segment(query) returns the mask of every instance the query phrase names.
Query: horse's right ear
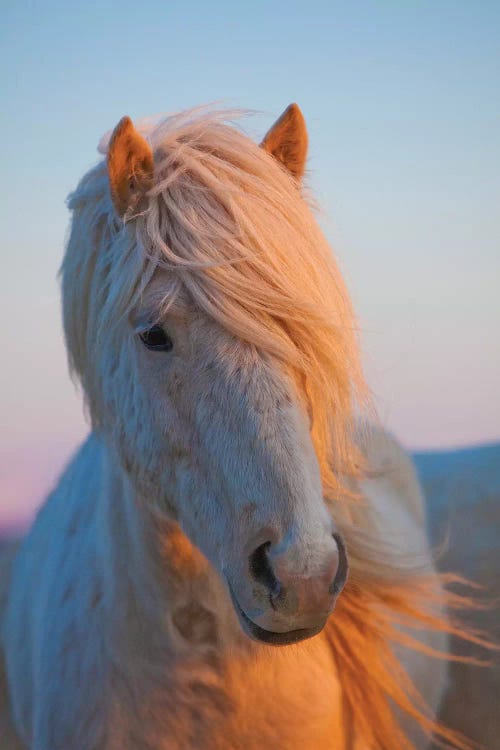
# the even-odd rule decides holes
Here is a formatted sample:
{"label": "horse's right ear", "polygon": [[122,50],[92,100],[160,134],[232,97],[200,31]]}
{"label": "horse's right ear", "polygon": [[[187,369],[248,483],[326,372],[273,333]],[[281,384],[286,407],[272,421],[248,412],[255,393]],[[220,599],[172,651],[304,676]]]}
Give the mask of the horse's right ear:
{"label": "horse's right ear", "polygon": [[264,149],[278,160],[289,172],[295,178],[300,181],[304,173],[306,163],[308,143],[307,129],[304,118],[300,109],[296,103],[291,103],[266,134],[261,144]]}
{"label": "horse's right ear", "polygon": [[131,209],[135,209],[143,195],[153,185],[154,165],[152,150],[150,146],[144,138],[136,131],[130,118],[126,116],[122,118],[114,130],[109,145],[107,157],[107,165],[111,194],[116,211],[122,218]]}

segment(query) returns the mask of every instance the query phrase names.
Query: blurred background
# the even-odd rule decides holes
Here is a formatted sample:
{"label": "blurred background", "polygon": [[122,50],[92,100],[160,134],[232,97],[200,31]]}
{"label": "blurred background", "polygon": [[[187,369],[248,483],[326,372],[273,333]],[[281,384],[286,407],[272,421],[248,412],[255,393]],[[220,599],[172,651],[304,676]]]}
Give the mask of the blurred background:
{"label": "blurred background", "polygon": [[135,118],[211,102],[258,111],[246,121],[247,131],[258,140],[290,101],[297,101],[305,114],[310,133],[309,184],[320,202],[322,223],[338,257],[358,312],[367,373],[383,422],[414,452],[428,488],[437,496],[449,487],[449,466],[456,486],[470,492],[479,471],[493,494],[500,491],[500,401],[499,206],[500,184],[500,3],[496,0],[413,0],[274,2],[98,2],[3,1],[0,33],[2,118],[0,132],[4,178],[1,218],[2,253],[0,282],[1,332],[0,530],[17,531],[24,528],[87,429],[79,396],[68,376],[61,330],[58,276],[68,218],[64,199],[97,158],[97,140],[125,114]]}

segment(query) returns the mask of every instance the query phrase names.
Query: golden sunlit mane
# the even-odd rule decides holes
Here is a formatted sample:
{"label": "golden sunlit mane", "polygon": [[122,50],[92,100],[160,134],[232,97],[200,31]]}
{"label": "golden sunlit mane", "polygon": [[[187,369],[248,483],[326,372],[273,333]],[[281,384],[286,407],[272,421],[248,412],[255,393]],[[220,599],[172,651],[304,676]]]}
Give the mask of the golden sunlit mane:
{"label": "golden sunlit mane", "polygon": [[[184,290],[196,306],[237,337],[284,364],[307,396],[312,426],[312,437],[321,468],[324,491],[349,548],[352,574],[326,630],[338,668],[348,714],[369,750],[403,750],[412,746],[400,731],[390,703],[397,704],[428,732],[434,732],[460,749],[471,745],[433,721],[400,668],[388,641],[405,639],[396,626],[406,617],[426,628],[455,632],[445,619],[436,614],[436,601],[441,595],[432,589],[425,574],[409,569],[370,542],[369,531],[357,531],[353,480],[360,475],[363,460],[360,452],[359,417],[369,409],[369,400],[361,369],[355,320],[349,297],[330,248],[319,227],[304,189],[275,159],[227,121],[235,114],[194,111],[173,116],[141,129],[154,151],[155,183],[136,210],[124,223],[114,213],[104,162],[88,173],[68,201],[75,215],[63,272],[66,335],[72,368],[82,380],[94,421],[100,421],[100,384],[94,365],[103,330],[130,315],[158,267],[170,271],[172,282],[158,306],[159,317],[177,292]],[[455,607],[469,602],[449,593],[445,603]]]}
{"label": "golden sunlit mane", "polygon": [[[313,440],[321,466],[326,495],[336,497],[341,493],[341,478],[358,474],[359,455],[355,443],[355,428],[360,411],[366,406],[367,394],[360,367],[354,315],[346,289],[329,246],[298,183],[267,152],[225,121],[228,113],[193,112],[167,118],[147,133],[155,158],[155,183],[139,213],[126,225],[117,229],[109,196],[104,163],[85,176],[68,203],[76,214],[92,212],[93,234],[100,233],[101,253],[111,257],[105,286],[114,296],[127,290],[125,304],[113,306],[114,316],[127,314],[126,306],[132,306],[157,267],[167,268],[189,294],[196,305],[239,338],[276,357],[304,383],[311,412]],[[141,262],[126,265],[127,249],[131,239],[144,249]],[[78,372],[81,352],[73,356],[74,341],[70,335],[67,340]],[[118,256],[105,244],[119,245]]]}

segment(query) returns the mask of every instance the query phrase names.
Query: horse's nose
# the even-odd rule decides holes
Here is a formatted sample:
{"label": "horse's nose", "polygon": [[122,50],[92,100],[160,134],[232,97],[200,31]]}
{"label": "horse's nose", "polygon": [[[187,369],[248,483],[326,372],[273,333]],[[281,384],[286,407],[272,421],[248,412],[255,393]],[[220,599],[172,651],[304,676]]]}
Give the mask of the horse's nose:
{"label": "horse's nose", "polygon": [[300,619],[300,627],[307,627],[317,622],[322,617],[326,618],[331,611],[336,597],[343,587],[347,576],[347,559],[342,539],[338,534],[326,538],[321,555],[314,555],[314,564],[310,561],[302,546],[298,544],[273,544],[269,542],[260,545],[250,556],[250,568],[253,578],[267,589],[271,606],[276,614]]}

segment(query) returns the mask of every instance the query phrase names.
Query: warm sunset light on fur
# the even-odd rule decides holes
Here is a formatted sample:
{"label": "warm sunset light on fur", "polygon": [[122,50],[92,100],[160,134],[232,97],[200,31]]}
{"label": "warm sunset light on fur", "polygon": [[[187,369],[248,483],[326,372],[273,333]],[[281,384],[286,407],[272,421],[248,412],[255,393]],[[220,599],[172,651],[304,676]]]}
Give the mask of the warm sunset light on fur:
{"label": "warm sunset light on fur", "polygon": [[320,229],[303,179],[307,153],[307,134],[302,111],[293,103],[257,145],[238,127],[240,113],[199,109],[136,125],[126,116],[101,144],[105,158],[86,174],[68,200],[73,219],[62,270],[64,328],[72,373],[82,387],[93,430],[43,507],[26,539],[3,557],[1,613],[6,675],[2,682],[4,750],[187,750],[262,750],[420,750],[439,740],[461,750],[472,748],[471,742],[435,720],[446,683],[451,633],[478,647],[470,661],[479,660],[489,644],[480,633],[463,629],[454,614],[478,605],[456,592],[457,578],[437,575],[427,538],[424,502],[412,463],[399,444],[378,425],[361,368],[355,315],[331,249]]}

